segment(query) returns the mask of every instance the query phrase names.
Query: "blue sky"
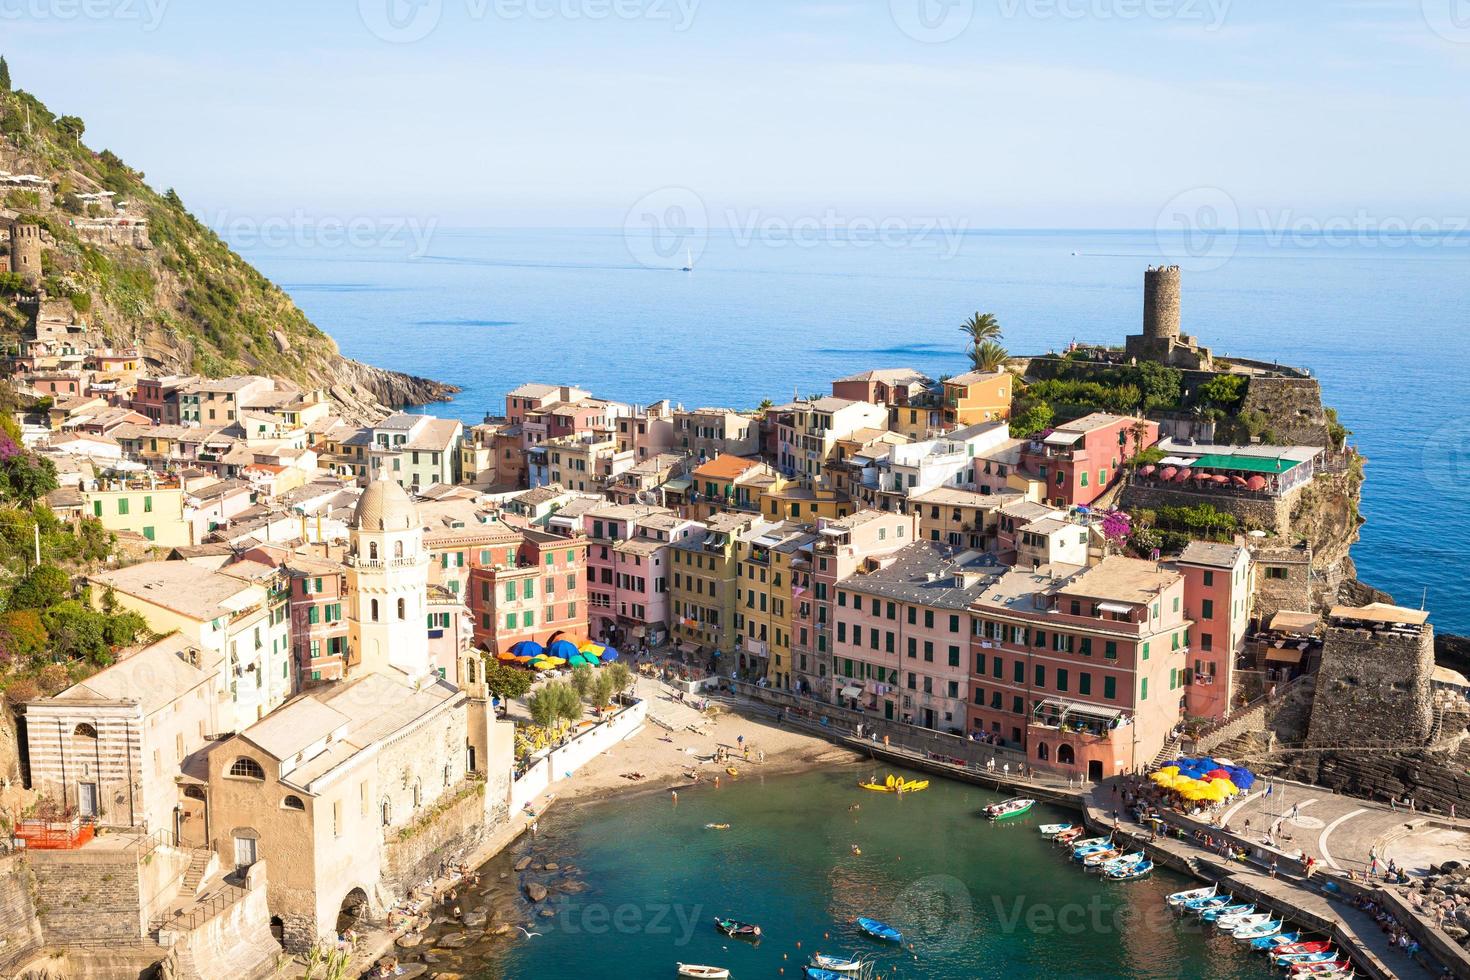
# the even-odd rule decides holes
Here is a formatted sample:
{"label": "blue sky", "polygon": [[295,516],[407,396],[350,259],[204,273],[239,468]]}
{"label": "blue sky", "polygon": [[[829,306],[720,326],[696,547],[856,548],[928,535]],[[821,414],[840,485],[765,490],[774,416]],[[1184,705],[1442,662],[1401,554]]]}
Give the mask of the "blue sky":
{"label": "blue sky", "polygon": [[19,85],[88,122],[88,143],[116,150],[160,187],[174,186],[206,221],[242,215],[426,216],[442,225],[619,225],[638,200],[669,186],[694,190],[714,225],[730,214],[949,217],[973,227],[1151,227],[1176,194],[1222,189],[1248,228],[1267,215],[1431,219],[1470,214],[1463,173],[1470,142],[1470,0],[482,0],[0,0],[0,46]]}

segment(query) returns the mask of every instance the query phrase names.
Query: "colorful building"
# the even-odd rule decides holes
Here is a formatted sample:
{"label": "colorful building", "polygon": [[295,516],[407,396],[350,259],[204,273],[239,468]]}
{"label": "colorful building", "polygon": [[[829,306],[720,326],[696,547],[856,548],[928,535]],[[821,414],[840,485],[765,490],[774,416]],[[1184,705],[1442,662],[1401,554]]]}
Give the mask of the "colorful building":
{"label": "colorful building", "polygon": [[969,730],[991,734],[1005,745],[1023,750],[1032,764],[1094,780],[1140,769],[1156,757],[1181,719],[1186,693],[1191,623],[1184,609],[1184,577],[1177,571],[1143,560],[1113,556],[1086,570],[1063,565],[1011,570],[987,585],[971,607],[975,622],[970,681]]}
{"label": "colorful building", "polygon": [[289,609],[292,642],[299,676],[304,683],[341,680],[345,672],[348,638],[346,566],[332,559],[294,554],[284,564],[290,592]]}
{"label": "colorful building", "polygon": [[474,644],[495,654],[509,651],[518,641],[529,640],[545,645],[560,635],[577,643],[588,638],[587,559],[588,540],[580,536],[571,538],[531,528],[523,532],[512,563],[503,562],[473,567],[470,574],[469,605],[473,621]]}
{"label": "colorful building", "polygon": [[794,522],[759,521],[737,537],[738,570],[736,594],[736,666],[743,676],[753,679],[763,677],[780,687],[790,686],[793,615],[793,566],[802,551],[809,550],[816,538],[811,525]]}
{"label": "colorful building", "polygon": [[1122,465],[1138,453],[1157,442],[1159,428],[1156,422],[1133,417],[1095,413],[1057,427],[1043,438],[1029,442],[1021,451],[1022,466],[1044,484],[1046,501],[1060,507],[1089,505],[1100,496],[1118,479]]}
{"label": "colorful building", "polygon": [[1015,378],[1009,371],[986,372],[969,372],[942,381],[943,412],[946,425],[961,426],[1009,419]]}
{"label": "colorful building", "polygon": [[589,540],[588,579],[589,628],[593,639],[609,642],[616,646],[633,644],[657,646],[666,639],[670,613],[670,545],[694,532],[698,525],[663,508],[634,505],[610,505],[586,511],[582,525]]}
{"label": "colorful building", "polygon": [[1186,713],[1197,718],[1220,719],[1235,705],[1235,665],[1237,656],[1244,652],[1246,634],[1251,616],[1253,571],[1251,553],[1243,545],[1196,541],[1188,544],[1175,563],[1183,577],[1186,613],[1194,623],[1194,641],[1186,671],[1188,683]]}
{"label": "colorful building", "polygon": [[671,628],[673,639],[687,652],[717,653],[727,657],[735,653],[734,649],[737,579],[739,568],[736,543],[739,535],[750,528],[758,519],[754,514],[715,513],[690,532],[689,536],[673,543],[670,554],[672,561],[671,594],[672,607]]}

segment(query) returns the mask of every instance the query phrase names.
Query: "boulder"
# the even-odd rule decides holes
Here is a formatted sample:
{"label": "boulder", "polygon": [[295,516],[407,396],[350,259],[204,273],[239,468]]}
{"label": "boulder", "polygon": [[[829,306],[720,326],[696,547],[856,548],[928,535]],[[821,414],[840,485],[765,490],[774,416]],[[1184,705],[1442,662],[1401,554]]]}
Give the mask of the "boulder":
{"label": "boulder", "polygon": [[439,939],[436,944],[436,948],[447,949],[453,950],[462,948],[469,943],[470,939],[462,932],[455,932],[447,935]]}
{"label": "boulder", "polygon": [[516,862],[513,869],[517,872],[521,872],[527,869],[532,863],[532,859],[529,855]]}
{"label": "boulder", "polygon": [[559,869],[560,865],[554,862],[549,862],[543,865],[544,870],[549,871],[555,871]]}
{"label": "boulder", "polygon": [[416,933],[409,933],[398,938],[396,945],[401,948],[408,949],[418,946],[422,940],[422,936]]}
{"label": "boulder", "polygon": [[539,902],[543,900],[547,897],[548,891],[544,885],[536,882],[530,882],[525,885],[525,890],[528,897],[532,902]]}
{"label": "boulder", "polygon": [[482,911],[473,911],[464,914],[461,918],[462,924],[469,928],[478,928],[484,926],[488,917],[486,913]]}

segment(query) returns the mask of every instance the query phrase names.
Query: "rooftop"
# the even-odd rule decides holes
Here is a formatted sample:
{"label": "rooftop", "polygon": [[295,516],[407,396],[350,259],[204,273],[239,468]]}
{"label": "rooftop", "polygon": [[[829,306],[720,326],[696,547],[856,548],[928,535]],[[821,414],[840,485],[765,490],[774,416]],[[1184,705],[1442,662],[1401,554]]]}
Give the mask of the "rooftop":
{"label": "rooftop", "polygon": [[760,460],[728,454],[723,454],[702,464],[694,470],[692,476],[698,479],[721,480],[734,479],[747,471],[764,465]]}
{"label": "rooftop", "polygon": [[1333,620],[1343,620],[1367,622],[1385,625],[1404,625],[1423,626],[1430,616],[1428,610],[1416,610],[1380,602],[1375,602],[1361,607],[1341,606],[1334,606],[1328,616]]}
{"label": "rooftop", "polygon": [[113,701],[138,701],[145,715],[151,714],[208,681],[212,674],[184,660],[191,651],[197,656],[198,652],[182,635],[175,633],[122,658],[115,664],[68,688],[50,700],[62,702]]}
{"label": "rooftop", "polygon": [[1234,568],[1240,556],[1246,552],[1245,548],[1239,545],[1204,541],[1192,541],[1185,547],[1178,560],[1181,564],[1200,565],[1228,569]]}
{"label": "rooftop", "polygon": [[91,581],[200,621],[230,616],[251,604],[254,587],[235,577],[208,570],[187,561],[154,561],[90,575]]}
{"label": "rooftop", "polygon": [[1179,573],[1146,560],[1113,555],[1105,558],[1098,564],[1085,571],[1058,590],[1059,594],[1135,604],[1145,604],[1158,597],[1163,590],[1179,579]]}
{"label": "rooftop", "polygon": [[977,551],[957,551],[936,542],[920,541],[898,551],[891,562],[874,571],[857,575],[840,583],[837,588],[925,606],[965,611],[1003,571],[992,558]]}

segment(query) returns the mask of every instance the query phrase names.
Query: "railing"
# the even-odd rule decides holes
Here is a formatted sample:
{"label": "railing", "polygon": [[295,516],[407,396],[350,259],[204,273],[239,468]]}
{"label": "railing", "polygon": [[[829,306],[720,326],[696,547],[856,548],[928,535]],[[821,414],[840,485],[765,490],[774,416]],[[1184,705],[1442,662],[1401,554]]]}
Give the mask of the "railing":
{"label": "railing", "polygon": [[49,821],[23,820],[16,824],[14,837],[24,847],[31,850],[64,850],[79,849],[92,840],[95,832],[94,819],[77,817],[69,821]]}
{"label": "railing", "polygon": [[181,910],[171,916],[165,913],[154,918],[150,924],[150,931],[161,945],[170,945],[164,941],[164,932],[187,932],[195,929],[240,901],[248,894],[247,890],[226,882],[221,890],[210,895],[185,912]]}

